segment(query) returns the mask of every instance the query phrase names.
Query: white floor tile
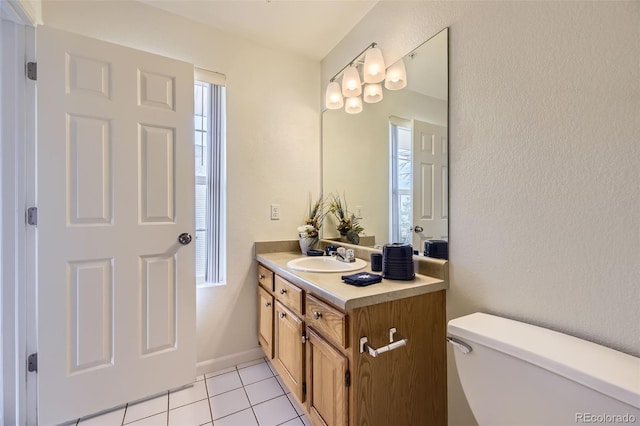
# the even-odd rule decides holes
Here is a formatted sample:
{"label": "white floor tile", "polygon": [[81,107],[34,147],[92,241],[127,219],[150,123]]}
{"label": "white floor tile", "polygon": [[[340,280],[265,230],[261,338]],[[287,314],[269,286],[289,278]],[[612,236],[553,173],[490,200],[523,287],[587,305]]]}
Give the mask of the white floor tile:
{"label": "white floor tile", "polygon": [[212,422],[212,419],[208,401],[207,399],[183,406],[169,411],[169,426],[197,426]]}
{"label": "white floor tile", "polygon": [[162,412],[166,412],[168,408],[168,397],[166,393],[165,395],[131,405],[127,406],[124,422],[125,424],[137,420],[157,414]]}
{"label": "white floor tile", "polygon": [[263,357],[255,360],[253,360],[240,364],[237,365],[238,370],[239,369],[248,367],[254,365],[266,362],[265,358]]}
{"label": "white floor tile", "polygon": [[237,389],[242,387],[242,383],[239,375],[237,371],[233,369],[233,371],[217,376],[210,378],[206,379],[206,384],[208,391],[209,398],[210,397],[221,394],[227,392],[231,390]]}
{"label": "white floor tile", "polygon": [[281,386],[285,391],[286,394],[290,393],[288,389],[285,385],[280,376],[276,376],[277,381],[278,381]]}
{"label": "white floor tile", "polygon": [[258,424],[253,413],[252,409],[246,409],[240,412],[215,420],[215,426],[257,426]]}
{"label": "white floor tile", "polygon": [[253,408],[260,426],[275,426],[296,418],[298,416],[296,412],[287,397],[283,395],[283,396],[265,402],[252,407]]}
{"label": "white floor tile", "polygon": [[274,376],[267,379],[248,385],[245,388],[247,395],[252,406],[284,394],[284,392]]}
{"label": "white floor tile", "polygon": [[243,410],[250,407],[250,404],[245,393],[244,389],[240,388],[240,389],[233,390],[210,398],[210,402],[214,422],[218,419]]}
{"label": "white floor tile", "polygon": [[205,375],[203,374],[204,375],[200,375],[196,376],[196,381],[201,381],[205,379]]}
{"label": "white floor tile", "polygon": [[81,419],[78,424],[84,426],[117,426],[122,425],[125,409],[121,408],[98,416],[85,419]]}
{"label": "white floor tile", "polygon": [[278,376],[278,373],[273,365],[270,361],[267,361],[267,364],[271,370],[274,376]]}
{"label": "white floor tile", "polygon": [[303,412],[298,404],[295,400],[293,396],[289,393],[287,396],[296,411],[298,415],[303,415]]}
{"label": "white floor tile", "polygon": [[169,409],[175,408],[208,398],[207,392],[204,381],[194,382],[193,386],[192,386],[173,392],[173,391],[169,393]]}
{"label": "white floor tile", "polygon": [[129,425],[134,426],[163,426],[167,425],[167,412],[162,413],[129,423]]}
{"label": "white floor tile", "polygon": [[233,367],[231,367],[220,370],[216,370],[216,371],[210,373],[206,373],[205,377],[208,378],[223,374],[233,371],[235,371],[237,370],[235,366]]}
{"label": "white floor tile", "polygon": [[239,369],[238,371],[240,375],[243,385],[247,385],[273,376],[272,372],[265,362],[247,367]]}
{"label": "white floor tile", "polygon": [[302,420],[298,417],[296,418],[291,420],[285,423],[283,423],[279,426],[304,426],[304,424]]}

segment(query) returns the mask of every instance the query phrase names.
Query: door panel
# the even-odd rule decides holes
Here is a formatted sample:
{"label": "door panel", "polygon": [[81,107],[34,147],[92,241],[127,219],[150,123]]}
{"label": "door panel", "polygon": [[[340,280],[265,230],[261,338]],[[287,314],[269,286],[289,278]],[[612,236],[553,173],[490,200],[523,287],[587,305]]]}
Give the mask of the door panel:
{"label": "door panel", "polygon": [[439,126],[414,119],[413,126],[413,215],[413,226],[422,228],[423,232],[414,232],[412,244],[415,250],[423,251],[424,240],[437,239],[448,240],[448,210],[447,131],[446,127]]}
{"label": "door panel", "polygon": [[275,302],[274,335],[275,342],[274,347],[274,361],[283,381],[300,402],[304,402],[303,387],[304,358],[304,345],[301,340],[304,328],[304,322],[278,301]]}
{"label": "door panel", "polygon": [[180,245],[176,239],[182,231],[194,235],[193,65],[44,27],[38,27],[38,121],[37,178],[39,219],[38,230],[38,412],[40,424],[56,424],[132,401],[192,382],[195,377],[195,244]]}

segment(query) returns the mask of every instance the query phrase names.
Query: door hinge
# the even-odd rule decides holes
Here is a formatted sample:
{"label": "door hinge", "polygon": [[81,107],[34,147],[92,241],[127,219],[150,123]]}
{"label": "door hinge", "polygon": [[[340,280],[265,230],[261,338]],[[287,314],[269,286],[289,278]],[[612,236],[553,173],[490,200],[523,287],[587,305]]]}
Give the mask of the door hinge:
{"label": "door hinge", "polygon": [[31,80],[36,81],[37,79],[37,63],[35,62],[27,62],[26,66],[26,70],[27,78]]}
{"label": "door hinge", "polygon": [[30,372],[37,372],[38,366],[38,357],[37,353],[33,353],[28,356],[27,363],[27,370]]}
{"label": "door hinge", "polygon": [[345,374],[345,387],[349,387],[350,385],[350,380],[351,382],[350,375],[350,371],[346,371]]}
{"label": "door hinge", "polygon": [[36,226],[38,221],[38,211],[37,207],[31,207],[27,209],[26,218],[27,224]]}

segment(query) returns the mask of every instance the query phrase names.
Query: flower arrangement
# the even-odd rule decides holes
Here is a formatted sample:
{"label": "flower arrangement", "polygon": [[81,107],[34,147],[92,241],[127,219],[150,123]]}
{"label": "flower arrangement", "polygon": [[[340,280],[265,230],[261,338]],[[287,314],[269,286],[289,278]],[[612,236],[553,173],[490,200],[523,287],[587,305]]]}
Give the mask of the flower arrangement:
{"label": "flower arrangement", "polygon": [[319,231],[322,226],[323,220],[326,214],[324,211],[324,203],[320,198],[314,203],[310,203],[308,216],[304,221],[304,225],[297,228],[300,240],[301,251],[305,254],[308,249],[313,247],[318,242],[319,236]]}
{"label": "flower arrangement", "polygon": [[349,213],[347,207],[346,196],[344,200],[344,204],[338,195],[332,194],[332,199],[329,203],[329,211],[334,215],[338,222],[337,229],[341,236],[346,238],[351,244],[359,244],[360,239],[359,234],[365,230],[359,223],[359,219],[352,213]]}

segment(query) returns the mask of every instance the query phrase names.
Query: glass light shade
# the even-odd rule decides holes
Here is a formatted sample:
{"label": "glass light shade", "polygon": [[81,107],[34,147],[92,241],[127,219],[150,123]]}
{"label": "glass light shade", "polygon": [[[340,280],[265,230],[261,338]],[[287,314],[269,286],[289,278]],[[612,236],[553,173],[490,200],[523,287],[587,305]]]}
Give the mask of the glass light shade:
{"label": "glass light shade", "polygon": [[407,86],[407,78],[405,65],[403,59],[401,59],[390,66],[386,73],[385,82],[385,88],[392,90],[399,90]]}
{"label": "glass light shade", "polygon": [[362,92],[361,82],[358,69],[354,66],[350,66],[345,69],[343,76],[342,83],[342,94],[346,97],[355,97],[359,96]]}
{"label": "glass light shade", "polygon": [[363,97],[365,102],[370,103],[375,103],[380,102],[383,98],[383,93],[382,86],[379,82],[375,84],[366,84],[364,88],[364,93]]}
{"label": "glass light shade", "polygon": [[350,114],[354,114],[359,113],[361,112],[363,108],[362,103],[362,99],[359,97],[350,97],[346,99],[345,104],[345,111]]}
{"label": "glass light shade", "polygon": [[385,65],[382,53],[380,49],[376,47],[368,49],[365,55],[365,58],[363,72],[363,78],[366,83],[379,83],[385,79]]}
{"label": "glass light shade", "polygon": [[344,104],[343,97],[340,86],[337,82],[333,81],[328,84],[326,91],[325,102],[326,108],[331,110],[338,109],[342,108]]}

